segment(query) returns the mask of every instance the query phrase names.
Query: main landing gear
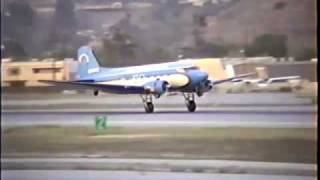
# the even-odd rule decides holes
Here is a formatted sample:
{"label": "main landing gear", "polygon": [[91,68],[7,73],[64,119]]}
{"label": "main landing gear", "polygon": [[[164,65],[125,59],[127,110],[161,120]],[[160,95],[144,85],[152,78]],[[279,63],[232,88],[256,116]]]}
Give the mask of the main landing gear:
{"label": "main landing gear", "polygon": [[186,105],[189,112],[195,112],[196,108],[196,105],[194,95],[193,93],[183,93],[183,97],[184,95]]}
{"label": "main landing gear", "polygon": [[146,95],[141,95],[141,97],[143,101],[145,110],[147,113],[151,113],[154,112],[154,106],[152,100],[152,95],[148,94],[144,94]]}
{"label": "main landing gear", "polygon": [[[195,112],[196,108],[195,97],[194,93],[183,93],[183,97],[184,95],[186,105],[189,112]],[[150,94],[145,94],[141,95],[142,100],[144,104],[145,112],[148,113],[153,113],[154,111],[154,105],[152,101],[152,95]]]}

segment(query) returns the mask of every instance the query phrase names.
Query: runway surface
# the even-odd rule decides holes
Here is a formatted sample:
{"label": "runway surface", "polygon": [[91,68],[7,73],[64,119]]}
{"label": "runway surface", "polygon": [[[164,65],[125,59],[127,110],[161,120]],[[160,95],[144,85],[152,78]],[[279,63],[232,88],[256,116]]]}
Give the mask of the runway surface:
{"label": "runway surface", "polygon": [[177,172],[179,173],[165,172],[148,172],[126,171],[95,171],[73,170],[68,171],[66,170],[6,170],[1,173],[1,179],[8,180],[40,180],[47,179],[45,180],[67,179],[74,180],[72,179],[81,180],[93,179],[98,180],[102,179],[115,180],[174,180],[178,179],[191,180],[210,180],[214,179],[235,180],[257,180],[255,179],[264,180],[313,180],[317,177],[307,176],[294,176],[272,175],[265,175],[243,174],[220,174],[198,173],[185,173]]}
{"label": "runway surface", "polygon": [[69,112],[5,112],[1,114],[1,120],[3,127],[15,126],[38,125],[77,126],[89,126],[94,125],[95,116],[106,116],[108,121],[108,126],[151,127],[186,127],[190,126],[195,127],[289,127],[316,127],[317,123],[316,113],[309,111],[293,111],[287,108],[287,111],[272,111],[258,110],[252,107],[246,110],[235,110],[231,108],[227,109],[205,110],[192,113],[182,111],[163,111],[151,114],[147,114],[143,112],[130,111],[122,112],[101,112],[97,111],[89,112]]}
{"label": "runway surface", "polygon": [[152,166],[184,167],[213,168],[220,169],[224,169],[227,173],[229,168],[235,171],[242,168],[243,172],[255,172],[259,171],[263,174],[264,173],[268,174],[272,171],[280,172],[288,174],[292,174],[292,172],[298,173],[298,171],[307,171],[307,174],[311,174],[317,167],[316,164],[296,163],[274,162],[243,161],[231,160],[195,160],[173,159],[138,159],[130,158],[132,159],[118,158],[105,158],[101,157],[95,158],[59,158],[2,158],[0,163],[13,163],[40,164],[44,165],[44,163],[57,165],[61,164],[65,165],[69,163],[70,164],[78,164],[95,165],[99,164],[136,165],[143,165],[152,169]]}
{"label": "runway surface", "polygon": [[125,126],[166,127],[175,126],[214,127],[315,127],[317,124],[317,106],[310,104],[310,99],[297,98],[294,93],[255,93],[233,94],[223,94],[209,93],[197,99],[198,108],[196,113],[188,113],[184,104],[183,97],[179,95],[173,96],[163,96],[155,101],[155,113],[151,114],[145,113],[139,96],[109,95],[107,94],[96,97],[87,94],[65,95],[59,94],[46,96],[37,94],[32,96],[14,95],[6,96],[2,103],[2,125],[6,126],[45,125],[82,126],[90,126],[94,124],[94,120],[96,116],[101,115],[108,117],[108,125],[113,126]]}
{"label": "runway surface", "polygon": [[[32,95],[28,94],[23,94],[7,95],[3,96],[2,103],[3,107],[18,106],[24,107],[30,105],[35,106],[58,105],[64,105],[68,104],[70,105],[81,104],[86,106],[97,105],[106,107],[111,106],[132,107],[138,104],[143,107],[141,99],[139,95],[127,95],[105,94],[94,96],[91,94],[78,94],[74,95],[62,94],[36,94]],[[238,105],[244,106],[248,105],[261,106],[261,105],[276,106],[307,105],[311,104],[311,98],[298,98],[295,93],[252,93],[230,94],[222,94],[213,92],[209,92],[200,97],[196,97],[197,104],[206,106],[215,105]],[[184,99],[182,95],[178,94],[179,95],[169,96],[165,95],[159,98],[154,100],[156,107],[163,105],[165,106],[169,105],[170,106],[176,105],[184,108]]]}
{"label": "runway surface", "polygon": [[[310,100],[297,98],[292,93],[240,94],[234,94],[220,95],[212,93],[197,99],[198,107],[198,111],[194,113],[187,113],[184,104],[182,96],[165,96],[155,101],[155,113],[151,114],[145,114],[141,100],[138,96],[81,96],[77,95],[73,97],[66,95],[59,97],[54,97],[40,96],[33,99],[29,97],[25,98],[16,97],[12,99],[8,98],[2,101],[2,111],[1,118],[2,128],[18,126],[50,125],[59,126],[90,126],[94,127],[95,116],[106,116],[108,120],[108,126],[119,127],[239,127],[302,128],[312,128],[317,127],[317,111],[316,107],[310,104]],[[306,174],[306,176],[295,176],[298,174],[295,165],[292,166],[285,163],[282,167],[292,167],[293,174],[282,175],[268,174],[219,174],[203,172],[204,173],[174,172],[152,172],[147,170],[142,172],[132,171],[110,171],[76,170],[7,170],[3,171],[1,178],[8,180],[30,179],[34,180],[41,179],[104,179],[113,180],[124,179],[140,180],[150,179],[155,180],[188,179],[205,180],[209,179],[244,180],[256,179],[267,180],[309,180],[317,178]],[[231,164],[223,164],[227,167],[233,169],[237,162],[231,162]],[[88,164],[87,158],[85,163],[76,158],[75,163]],[[262,167],[258,164],[252,164],[251,168]],[[63,157],[52,161],[64,161]],[[47,159],[40,163],[47,165]],[[219,162],[214,162],[213,165],[218,166]],[[206,160],[202,164],[209,164]],[[274,169],[280,168],[276,165]],[[173,163],[179,163],[177,160]],[[198,165],[193,162],[192,165]]]}
{"label": "runway surface", "polygon": [[316,176],[317,168],[317,164],[293,163],[266,162],[248,161],[222,160],[200,160],[166,159],[141,159],[105,158],[62,158],[2,158],[1,163],[5,170],[15,170],[10,168],[11,166],[20,167],[25,170],[69,170],[69,171],[81,169],[90,171],[99,170],[103,170],[107,171],[110,170],[114,171],[121,170],[128,170],[148,172],[152,173],[161,172],[175,172],[186,173],[190,172],[206,173],[211,173],[211,175],[220,174],[244,174],[251,175],[249,174],[270,175],[279,175],[302,176],[308,177],[311,176]]}

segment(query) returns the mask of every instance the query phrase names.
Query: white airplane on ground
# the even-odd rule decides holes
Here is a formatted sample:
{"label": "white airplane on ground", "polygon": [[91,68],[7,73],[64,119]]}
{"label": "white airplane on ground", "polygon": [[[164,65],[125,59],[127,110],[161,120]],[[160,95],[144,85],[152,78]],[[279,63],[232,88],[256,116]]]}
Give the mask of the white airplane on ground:
{"label": "white airplane on ground", "polygon": [[302,77],[298,76],[281,76],[283,77],[278,77],[262,79],[233,79],[232,82],[243,82],[248,84],[252,83],[263,84],[268,84],[282,82],[287,82],[291,80],[298,80]]}
{"label": "white airplane on ground", "polygon": [[77,56],[79,64],[76,80],[72,81],[51,81],[43,80],[42,82],[54,84],[71,85],[72,87],[92,89],[95,95],[98,95],[99,91],[122,94],[139,94],[141,97],[144,104],[145,112],[150,113],[154,111],[154,106],[152,101],[152,97],[158,98],[166,92],[181,92],[184,96],[186,105],[189,112],[194,112],[196,109],[195,94],[199,97],[203,95],[203,93],[210,91],[214,85],[250,76],[256,73],[251,73],[219,80],[209,79],[207,73],[201,70],[195,65],[194,60],[187,59],[174,62],[136,66],[116,68],[108,68],[100,67],[96,57],[93,51],[90,47],[84,46],[80,48],[79,47]]}
{"label": "white airplane on ground", "polygon": [[[237,82],[243,83],[250,84],[267,85],[273,83],[285,82],[289,82],[292,80],[299,80],[302,78],[299,76],[287,76],[275,77],[269,78],[266,69],[263,67],[257,67],[256,69],[258,77],[259,78],[249,79],[235,78],[230,82],[239,83]],[[226,67],[226,71],[228,75],[232,77],[235,73],[233,68],[232,65],[227,65]]]}

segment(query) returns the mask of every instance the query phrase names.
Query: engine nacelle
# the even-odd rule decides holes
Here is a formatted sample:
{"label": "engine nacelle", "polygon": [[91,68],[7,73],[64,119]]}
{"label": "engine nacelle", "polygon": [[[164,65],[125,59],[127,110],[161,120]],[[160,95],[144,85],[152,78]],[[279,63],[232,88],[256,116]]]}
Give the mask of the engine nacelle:
{"label": "engine nacelle", "polygon": [[204,92],[206,92],[210,91],[213,87],[213,86],[209,80],[206,81],[200,85],[197,89],[197,92],[196,92],[198,96],[202,96]]}
{"label": "engine nacelle", "polygon": [[159,80],[155,80],[157,81],[148,82],[150,83],[145,84],[144,89],[145,87],[145,92],[148,94],[154,94],[157,98],[159,97],[167,91],[168,83],[165,81]]}

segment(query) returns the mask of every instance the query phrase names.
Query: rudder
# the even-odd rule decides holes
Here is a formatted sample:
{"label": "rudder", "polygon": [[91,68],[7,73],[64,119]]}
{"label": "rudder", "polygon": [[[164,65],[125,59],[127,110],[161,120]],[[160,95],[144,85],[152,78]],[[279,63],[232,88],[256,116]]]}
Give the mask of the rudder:
{"label": "rudder", "polygon": [[92,74],[97,73],[100,71],[100,67],[97,59],[91,47],[85,46],[83,46],[79,48],[77,53],[77,57],[79,64],[78,70],[77,73],[78,78],[81,79],[86,77]]}

